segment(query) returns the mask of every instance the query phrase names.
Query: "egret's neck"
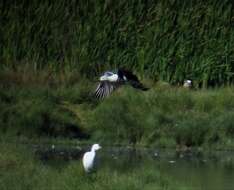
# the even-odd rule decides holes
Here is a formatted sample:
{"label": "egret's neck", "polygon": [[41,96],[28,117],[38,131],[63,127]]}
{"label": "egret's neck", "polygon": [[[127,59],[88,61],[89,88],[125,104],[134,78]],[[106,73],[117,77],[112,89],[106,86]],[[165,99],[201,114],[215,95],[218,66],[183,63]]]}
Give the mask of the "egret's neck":
{"label": "egret's neck", "polygon": [[95,153],[96,150],[93,148],[92,147],[91,152]]}

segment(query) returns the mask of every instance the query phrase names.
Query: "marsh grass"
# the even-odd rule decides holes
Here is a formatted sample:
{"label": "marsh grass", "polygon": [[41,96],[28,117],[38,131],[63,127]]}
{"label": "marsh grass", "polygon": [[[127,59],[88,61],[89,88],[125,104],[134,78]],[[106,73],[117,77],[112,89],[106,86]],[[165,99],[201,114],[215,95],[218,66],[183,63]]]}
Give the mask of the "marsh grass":
{"label": "marsh grass", "polygon": [[36,72],[44,68],[56,71],[77,71],[80,75],[91,77],[95,76],[105,69],[111,69],[119,67],[125,67],[135,71],[142,77],[146,76],[152,79],[169,82],[173,84],[182,83],[184,79],[192,79],[195,86],[213,86],[233,83],[234,70],[233,66],[234,54],[233,20],[234,12],[232,0],[209,0],[205,2],[201,0],[186,2],[182,0],[150,1],[133,0],[127,1],[121,0],[117,2],[112,0],[93,1],[87,0],[65,2],[64,0],[53,2],[35,0],[31,2],[25,1],[14,1],[14,3],[4,1],[0,2],[0,18],[1,22],[0,37],[0,69],[18,69],[31,68],[31,72]]}
{"label": "marsh grass", "polygon": [[1,89],[0,94],[0,128],[1,132],[4,136],[22,138],[69,138],[81,140],[97,141],[102,143],[125,144],[168,147],[185,146],[189,147],[200,146],[214,146],[226,148],[233,148],[233,144],[234,128],[233,124],[234,106],[234,92],[233,87],[228,87],[198,90],[194,89],[190,90],[160,82],[152,85],[150,90],[143,92],[135,89],[129,86],[124,86],[118,89],[109,97],[103,100],[98,100],[94,98],[93,93],[96,83],[84,78],[71,75],[65,79],[61,79],[62,74],[55,73],[52,76],[54,82],[51,85],[51,80],[45,80],[43,75],[21,76],[14,80],[14,75],[11,71],[0,76],[2,79],[0,85]]}
{"label": "marsh grass", "polygon": [[101,141],[110,140],[119,143],[126,141],[131,144],[158,145],[163,147],[166,146],[184,145],[189,147],[194,146],[199,146],[215,144],[227,144],[233,137],[233,89],[229,88],[205,90],[199,91],[183,89],[184,88],[161,87],[159,86],[147,92],[137,92],[133,89],[129,88],[122,89],[111,97],[99,104],[94,110],[91,119],[91,126],[96,130],[101,132],[95,134],[101,136],[97,139]]}
{"label": "marsh grass", "polygon": [[38,160],[31,149],[21,145],[9,144],[1,142],[0,146],[2,151],[0,153],[0,188],[3,190],[13,189],[18,190],[24,189],[39,190],[54,190],[67,189],[71,190],[76,189],[93,189],[97,190],[102,189],[110,189],[114,190],[121,189],[148,189],[175,189],[172,184],[166,177],[162,177],[159,172],[154,170],[147,166],[147,170],[143,167],[134,168],[134,172],[130,171],[125,172],[109,167],[100,168],[96,173],[90,174],[85,173],[81,165],[81,160],[75,160],[67,163],[62,167],[58,168],[47,165]]}
{"label": "marsh grass", "polygon": [[[1,89],[0,93],[1,117],[0,121],[1,131],[4,133],[19,136],[22,134],[30,137],[31,138],[41,136],[51,136],[58,137],[56,136],[77,137],[83,134],[83,129],[81,125],[81,118],[71,110],[65,106],[65,101],[75,104],[79,104],[87,101],[91,99],[89,94],[91,90],[87,88],[90,83],[85,80],[77,84],[73,84],[74,76],[70,78],[64,79],[59,75],[52,76],[53,79],[47,80],[44,77],[43,73],[40,75],[25,74],[20,75],[17,71],[14,75],[12,71],[1,74],[1,84],[0,82]],[[82,89],[80,84],[82,84]]]}

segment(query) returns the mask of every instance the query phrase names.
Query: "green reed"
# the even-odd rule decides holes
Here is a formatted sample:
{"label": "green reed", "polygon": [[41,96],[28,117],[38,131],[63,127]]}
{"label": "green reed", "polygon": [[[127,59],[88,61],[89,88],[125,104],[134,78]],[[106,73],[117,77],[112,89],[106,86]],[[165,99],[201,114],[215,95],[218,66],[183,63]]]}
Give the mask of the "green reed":
{"label": "green reed", "polygon": [[188,78],[193,79],[196,86],[200,86],[228,84],[233,82],[234,62],[234,37],[233,32],[234,12],[232,0],[219,0],[197,1],[193,0],[188,2],[180,0],[155,1],[151,0],[147,1],[135,0],[123,1],[104,0],[98,1],[68,1],[60,0],[55,2],[41,1],[36,0],[28,2],[29,1],[0,1],[0,8],[0,52],[1,68],[15,69],[30,66],[34,72],[48,67],[51,71],[64,70],[76,70],[83,75],[93,76],[105,69],[110,69],[120,67],[125,67],[133,70],[143,77],[175,83],[179,83]]}
{"label": "green reed", "polygon": [[104,100],[98,100],[94,98],[95,82],[79,77],[76,72],[67,74],[59,73],[52,73],[48,78],[48,74],[41,73],[37,75],[29,72],[10,72],[0,72],[0,131],[2,137],[17,138],[35,139],[45,138],[76,139],[86,141],[115,144],[127,144],[153,146],[168,147],[185,146],[190,147],[199,146],[203,147],[207,146],[211,147],[227,149],[233,149],[234,141],[233,143],[234,129],[233,121],[234,115],[234,88],[230,87],[211,89],[198,90],[172,86],[167,83],[158,83],[154,86],[150,86],[150,90],[142,92],[131,87],[125,86],[114,91],[112,95]]}

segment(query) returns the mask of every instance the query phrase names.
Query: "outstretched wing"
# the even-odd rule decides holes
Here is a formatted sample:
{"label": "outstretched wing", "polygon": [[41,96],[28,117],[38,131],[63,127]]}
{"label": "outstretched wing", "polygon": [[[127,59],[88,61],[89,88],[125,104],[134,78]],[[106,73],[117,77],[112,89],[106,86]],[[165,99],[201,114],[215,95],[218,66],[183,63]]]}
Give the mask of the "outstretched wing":
{"label": "outstretched wing", "polygon": [[132,86],[132,87],[145,91],[150,89],[146,87],[140,82],[138,81],[129,80],[129,82]]}
{"label": "outstretched wing", "polygon": [[95,97],[98,98],[103,98],[109,96],[111,92],[117,88],[117,85],[108,81],[101,81],[98,85],[95,91]]}
{"label": "outstretched wing", "polygon": [[122,69],[118,70],[118,75],[122,78],[132,86],[135,88],[140,89],[145,91],[149,89],[150,88],[145,87],[139,80],[136,75],[135,76],[132,72],[125,70]]}

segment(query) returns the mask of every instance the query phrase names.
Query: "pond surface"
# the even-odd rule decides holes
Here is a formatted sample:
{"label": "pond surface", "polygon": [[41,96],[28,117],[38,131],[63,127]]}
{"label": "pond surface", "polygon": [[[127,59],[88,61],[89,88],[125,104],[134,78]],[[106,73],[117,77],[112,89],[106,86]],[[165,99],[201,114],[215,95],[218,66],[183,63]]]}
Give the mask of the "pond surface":
{"label": "pond surface", "polygon": [[[225,151],[205,152],[190,151],[188,152],[177,152],[173,150],[142,149],[137,149],[117,147],[106,147],[97,153],[98,167],[108,167],[122,172],[127,171],[135,172],[133,171],[142,166],[146,171],[148,168],[158,170],[162,176],[166,176],[181,187],[181,189],[192,190],[234,190],[234,152]],[[37,155],[44,163],[57,168],[67,165],[72,160],[76,160],[80,162],[83,154],[87,148],[81,149],[79,147],[67,148],[58,148],[53,146],[46,149],[37,148]]]}

